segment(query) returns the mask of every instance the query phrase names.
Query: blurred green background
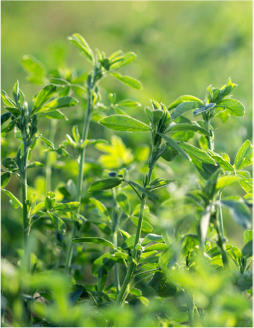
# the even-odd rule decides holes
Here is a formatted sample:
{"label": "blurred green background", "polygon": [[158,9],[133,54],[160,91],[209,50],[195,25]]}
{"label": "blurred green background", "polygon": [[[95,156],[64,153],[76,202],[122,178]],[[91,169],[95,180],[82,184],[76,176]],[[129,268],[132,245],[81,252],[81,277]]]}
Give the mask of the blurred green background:
{"label": "blurred green background", "polygon": [[[112,78],[105,79],[102,84],[102,94],[107,104],[107,92],[117,92],[118,100],[129,98],[139,101],[143,105],[137,110],[132,110],[130,114],[142,120],[146,120],[143,108],[153,99],[168,105],[182,94],[189,94],[204,99],[207,86],[211,84],[216,87],[220,87],[226,83],[228,76],[240,86],[234,91],[234,98],[242,101],[246,108],[245,118],[230,118],[226,125],[215,119],[213,123],[216,129],[215,151],[226,152],[230,155],[232,162],[243,141],[252,137],[252,1],[244,1],[102,1],[5,1],[1,3],[2,13],[2,34],[1,73],[2,89],[11,94],[12,88],[17,78],[28,100],[32,98],[42,87],[33,85],[26,80],[26,75],[21,64],[22,56],[28,54],[34,56],[43,62],[48,69],[55,69],[58,65],[78,68],[85,71],[90,69],[89,64],[67,40],[67,36],[77,32],[84,36],[92,49],[98,48],[108,55],[121,48],[124,52],[134,51],[138,56],[136,61],[122,70],[123,74],[131,75],[143,82],[143,91],[137,91],[120,84]],[[18,236],[22,234],[20,217],[9,206],[7,197],[3,196],[3,217],[2,230],[3,254],[7,255],[11,241],[18,246],[20,242]],[[180,159],[172,167],[179,186],[189,183],[193,174],[197,174],[194,166]],[[122,137],[127,147],[135,149],[149,143],[149,136],[141,134],[114,133]],[[230,219],[226,225],[227,232],[236,245],[242,245],[242,230]],[[57,140],[56,144],[60,143],[71,130],[71,121],[58,124]],[[108,138],[113,133],[93,123],[90,135],[97,138],[101,137]],[[18,145],[11,134],[2,148],[2,158]],[[58,170],[58,176],[54,175],[54,187],[61,180],[65,181],[72,176]],[[49,122],[45,120],[40,126],[41,132],[48,136]],[[34,170],[29,173],[29,181],[32,185],[36,176],[44,173]],[[7,187],[17,195],[18,183],[13,180]],[[65,110],[65,114],[71,116],[75,110]],[[91,151],[91,157],[98,158],[98,152]],[[233,187],[232,192],[241,192],[239,187]]]}

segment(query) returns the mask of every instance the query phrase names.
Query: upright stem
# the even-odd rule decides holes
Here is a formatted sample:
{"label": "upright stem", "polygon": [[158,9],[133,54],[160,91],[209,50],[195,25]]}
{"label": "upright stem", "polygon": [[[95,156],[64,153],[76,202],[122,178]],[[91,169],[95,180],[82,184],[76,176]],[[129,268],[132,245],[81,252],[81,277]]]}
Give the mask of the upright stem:
{"label": "upright stem", "polygon": [[[130,283],[133,277],[133,273],[136,266],[137,254],[137,246],[138,246],[141,234],[142,223],[143,221],[144,210],[146,202],[146,196],[142,193],[141,200],[140,209],[138,223],[136,233],[131,260],[128,267],[127,272],[120,290],[116,300],[115,305],[116,309],[118,309],[122,304],[128,295],[130,288]],[[150,183],[150,181],[155,162],[153,161],[149,161],[152,162],[149,166],[149,170],[146,181],[146,185]],[[112,327],[114,323],[114,320],[110,320],[108,324],[109,327]]]}
{"label": "upright stem", "polygon": [[23,153],[22,162],[23,170],[21,179],[22,189],[22,193],[23,213],[23,221],[24,241],[24,251],[25,267],[28,273],[30,273],[31,268],[30,267],[30,257],[28,244],[28,240],[30,229],[28,218],[27,199],[27,165],[28,151],[27,142],[24,138],[23,141]]}
{"label": "upright stem", "polygon": [[[76,199],[80,204],[81,202],[82,193],[83,179],[83,172],[85,157],[85,148],[83,148],[80,153],[79,160],[78,164],[79,164],[78,174],[77,189]],[[92,86],[88,87],[88,92],[87,109],[84,122],[84,126],[82,135],[82,139],[84,142],[87,138],[90,122],[90,115],[92,108]],[[76,232],[76,226],[74,221],[73,220],[71,234],[68,246],[66,261],[65,270],[65,275],[69,275],[69,269],[71,264],[74,246],[75,245],[71,242]],[[80,205],[77,211],[77,214],[79,214],[80,210]]]}
{"label": "upright stem", "polygon": [[[217,241],[218,246],[220,249],[224,266],[226,266],[228,263],[227,252],[226,252],[224,235],[223,220],[222,211],[220,203],[219,203],[217,212],[216,223],[216,228],[215,226],[218,236],[218,243]],[[207,138],[208,148],[213,151],[214,146],[212,141],[211,138],[212,137],[205,137]],[[205,125],[205,126],[208,131],[210,131],[210,121],[209,119],[204,121]],[[220,201],[221,194],[219,195],[219,199]]]}
{"label": "upright stem", "polygon": [[[113,239],[113,243],[116,249],[118,246],[117,234],[118,226],[118,212],[116,198],[116,193],[115,189],[112,189],[113,200],[114,202],[113,206],[114,206],[112,218],[112,223]],[[115,275],[115,281],[117,290],[117,294],[119,294],[120,289],[120,285],[119,270],[117,262],[114,267]]]}
{"label": "upright stem", "polygon": [[[46,152],[46,162],[45,166],[46,184],[46,192],[52,191],[51,179],[52,177],[51,161],[51,157],[50,152]],[[56,126],[57,122],[54,120],[50,120],[50,129],[49,140],[53,142],[54,143],[55,134],[56,130]]]}

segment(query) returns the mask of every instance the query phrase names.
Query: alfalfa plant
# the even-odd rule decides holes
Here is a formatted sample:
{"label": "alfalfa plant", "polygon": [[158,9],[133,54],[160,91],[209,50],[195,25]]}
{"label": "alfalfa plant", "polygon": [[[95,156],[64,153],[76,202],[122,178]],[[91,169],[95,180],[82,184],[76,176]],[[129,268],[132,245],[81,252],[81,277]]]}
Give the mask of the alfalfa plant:
{"label": "alfalfa plant", "polygon": [[[28,170],[35,167],[44,166],[39,162],[30,162],[32,151],[39,137],[43,142],[52,148],[51,142],[42,136],[37,134],[37,121],[42,117],[46,117],[50,118],[55,115],[62,115],[60,108],[76,106],[78,102],[74,97],[56,97],[56,87],[53,85],[49,85],[43,88],[37,95],[34,100],[33,106],[29,106],[25,98],[24,93],[20,90],[18,80],[13,89],[13,99],[9,97],[5,91],[1,92],[2,99],[7,112],[1,116],[1,124],[8,123],[2,130],[2,137],[14,130],[15,136],[20,144],[15,158],[6,158],[1,161],[5,168],[1,177],[1,187],[4,188],[8,183],[11,176],[15,176],[19,179],[22,193],[22,197],[21,201],[9,191],[5,189],[1,189],[10,199],[12,203],[16,208],[20,207],[23,211],[24,267],[27,272],[31,273],[31,245],[29,245],[29,237],[32,225],[38,220],[44,218],[50,218],[55,229],[65,233],[65,224],[59,216],[65,215],[67,213],[77,209],[79,204],[75,202],[63,204],[64,203],[55,203],[55,194],[49,191],[45,198],[45,202],[36,204],[36,194],[32,195],[31,199],[28,198],[27,187],[28,189]],[[53,149],[59,152],[63,152],[63,149]]]}
{"label": "alfalfa plant", "polygon": [[[102,79],[109,75],[114,77],[125,84],[136,89],[141,89],[142,87],[141,83],[137,80],[128,76],[124,76],[117,72],[118,69],[133,62],[136,58],[136,54],[132,52],[129,52],[125,54],[120,50],[115,52],[108,57],[97,48],[95,54],[86,41],[81,35],[76,33],[72,35],[69,39],[79,51],[88,61],[92,65],[92,69],[87,75],[86,84],[82,88],[86,94],[86,110],[84,118],[83,128],[81,134],[76,126],[72,128],[72,136],[67,135],[64,144],[70,146],[75,149],[78,163],[78,176],[76,190],[76,199],[81,205],[81,201],[83,189],[83,176],[85,157],[86,147],[90,144],[94,144],[105,141],[97,140],[89,140],[88,137],[89,128],[92,116],[108,109],[101,101],[101,96],[99,90],[99,84]],[[65,273],[68,274],[72,259],[74,245],[72,242],[73,237],[80,234],[79,229],[73,224],[67,252],[65,268]],[[141,105],[137,102],[129,100],[124,100],[117,104],[115,104],[115,95],[111,94],[109,96],[111,102],[111,106],[116,110],[122,111],[122,108],[134,108]],[[55,79],[50,81],[52,82],[62,84],[64,83],[71,87],[72,84],[62,79]],[[76,214],[80,216],[80,206]],[[81,87],[76,84],[72,87]]]}
{"label": "alfalfa plant", "polygon": [[[149,125],[139,121],[129,116],[121,115],[112,115],[102,119],[99,123],[106,127],[117,131],[140,132],[151,132],[151,151],[148,166],[148,173],[144,176],[142,185],[116,174],[110,178],[97,181],[92,184],[89,189],[90,192],[115,188],[125,182],[134,190],[140,202],[138,220],[136,234],[131,236],[126,232],[119,230],[126,240],[122,246],[117,248],[111,242],[101,238],[84,237],[72,240],[75,242],[91,242],[100,243],[112,247],[114,250],[109,254],[102,256],[103,261],[95,260],[102,263],[101,275],[103,280],[103,272],[106,276],[110,266],[109,260],[113,266],[112,260],[125,263],[127,268],[125,277],[117,295],[115,302],[116,307],[121,306],[132,288],[133,279],[138,275],[147,273],[151,276],[151,271],[158,271],[157,275],[160,275],[160,280],[164,278],[160,271],[157,263],[158,258],[154,254],[168,246],[162,243],[163,239],[161,235],[147,234],[145,238],[141,238],[141,233],[143,222],[143,218],[147,199],[153,200],[157,198],[153,191],[170,183],[172,181],[161,178],[152,179],[152,174],[157,161],[162,157],[167,160],[171,160],[179,154],[183,155],[186,159],[190,160],[189,152],[194,153],[197,158],[208,164],[215,164],[215,162],[206,152],[188,144],[179,142],[166,134],[170,132],[183,131],[197,132],[209,137],[209,132],[201,126],[186,119],[185,123],[181,123],[179,117],[183,112],[178,109],[171,115],[165,105],[152,100],[152,109],[148,107],[145,108],[146,113],[149,120]],[[176,288],[173,283],[169,287],[165,295],[171,296],[176,292]],[[150,270],[143,270],[149,262],[154,267]],[[127,199],[123,197],[119,197],[119,202],[127,203]],[[157,242],[153,245],[148,245],[152,242]],[[111,321],[109,325],[114,324]]]}

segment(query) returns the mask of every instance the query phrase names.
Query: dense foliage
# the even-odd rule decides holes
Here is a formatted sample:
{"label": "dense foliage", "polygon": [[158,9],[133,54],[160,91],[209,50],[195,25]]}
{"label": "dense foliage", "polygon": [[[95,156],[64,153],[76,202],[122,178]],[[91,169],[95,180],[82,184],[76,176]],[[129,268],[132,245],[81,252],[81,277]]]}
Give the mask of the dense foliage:
{"label": "dense foliage", "polygon": [[[2,162],[2,190],[23,220],[23,246],[14,246],[12,255],[2,260],[2,326],[9,326],[203,326],[251,326],[252,322],[252,237],[250,209],[252,202],[252,180],[248,168],[252,163],[252,144],[247,139],[240,148],[235,150],[235,159],[231,160],[227,153],[218,153],[215,146],[216,132],[212,124],[219,119],[226,124],[230,116],[241,118],[246,110],[241,102],[230,97],[236,86],[229,78],[221,88],[208,87],[203,100],[191,95],[180,96],[168,106],[152,99],[151,107],[145,107],[146,121],[142,122],[129,115],[127,111],[142,107],[138,101],[129,99],[118,100],[117,94],[109,93],[105,100],[100,93],[100,81],[109,76],[130,87],[140,90],[143,85],[137,80],[118,71],[136,59],[135,53],[118,51],[109,56],[99,50],[93,51],[81,34],[73,34],[69,39],[91,65],[91,71],[84,74],[74,69],[48,71],[41,62],[31,56],[23,57],[23,66],[28,73],[30,82],[46,84],[28,103],[17,82],[14,87],[12,97],[2,90],[3,104],[7,111],[1,117],[3,137],[14,133],[16,140]],[[244,243],[242,250],[228,243],[223,227],[225,210],[229,210],[230,218],[241,226]],[[69,125],[65,139],[57,146],[55,139],[59,126],[58,120],[68,120],[68,114],[60,110],[69,106],[80,113],[76,118],[76,124]],[[132,150],[126,147],[120,137],[123,132],[150,134],[150,142],[145,146],[134,145]],[[184,181],[184,170],[180,176],[170,169],[173,160],[183,168],[192,165],[195,169],[195,181],[178,188],[180,179]],[[88,139],[93,123],[120,132],[109,140],[103,139],[98,128],[98,139]],[[8,188],[8,182],[18,178],[21,194],[13,194]],[[44,137],[37,128],[41,120],[49,120],[49,133]],[[40,171],[39,180],[29,182],[29,175],[33,168]],[[61,175],[61,182],[52,189],[53,171]],[[92,147],[103,153],[99,158],[86,156]],[[36,149],[41,149],[39,162],[32,157]],[[229,192],[238,185],[243,189],[238,195]],[[68,178],[75,172],[76,180]]]}

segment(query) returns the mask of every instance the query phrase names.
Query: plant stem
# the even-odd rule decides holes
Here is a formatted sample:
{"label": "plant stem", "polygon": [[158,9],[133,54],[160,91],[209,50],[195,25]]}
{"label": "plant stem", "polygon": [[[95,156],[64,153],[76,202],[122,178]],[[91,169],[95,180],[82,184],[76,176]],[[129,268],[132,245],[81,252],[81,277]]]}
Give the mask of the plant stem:
{"label": "plant stem", "polygon": [[23,170],[21,178],[22,189],[22,193],[23,213],[23,221],[24,241],[24,250],[25,268],[29,274],[31,270],[30,265],[30,256],[29,252],[28,241],[30,229],[28,218],[27,201],[27,167],[28,151],[27,142],[24,138],[23,141],[23,153],[22,162]]}
{"label": "plant stem", "polygon": [[[216,215],[216,228],[215,226],[218,236],[218,240],[217,244],[220,249],[224,266],[227,266],[228,262],[227,254],[225,246],[225,242],[223,225],[223,221],[222,210],[220,202],[219,203]],[[213,151],[214,146],[212,140],[211,142],[211,137],[206,137],[207,139],[208,144],[208,148]],[[210,126],[210,120],[205,120],[205,126],[209,132]],[[219,202],[221,198],[221,192],[219,195]]]}
{"label": "plant stem", "polygon": [[[117,235],[118,227],[118,211],[116,199],[116,193],[115,189],[112,189],[113,200],[113,204],[114,208],[113,207],[112,222],[113,241],[113,243],[116,249],[118,245]],[[115,281],[117,290],[117,294],[119,294],[120,289],[120,285],[119,270],[117,262],[114,267],[115,275]]]}
{"label": "plant stem", "polygon": [[188,311],[189,323],[190,327],[195,327],[193,315],[193,300],[191,296],[185,292],[185,296],[187,304]]}
{"label": "plant stem", "polygon": [[[80,205],[77,211],[77,214],[79,214],[81,205],[82,190],[83,182],[83,172],[85,157],[85,148],[82,148],[80,152],[79,160],[78,165],[79,166],[78,175],[77,188],[76,199],[80,204]],[[85,141],[87,138],[90,122],[90,115],[92,108],[92,87],[91,85],[88,89],[87,109],[84,122],[84,126],[82,136],[82,141]],[[76,227],[75,223],[73,223],[72,228],[70,239],[68,245],[66,261],[65,269],[65,273],[66,277],[69,273],[69,270],[72,260],[73,251],[74,247],[74,243],[72,243],[72,240],[75,235],[76,231]],[[75,219],[74,217],[73,220]]]}
{"label": "plant stem", "polygon": [[[144,210],[146,202],[146,197],[143,193],[141,196],[141,200],[139,216],[135,239],[131,258],[131,262],[129,264],[126,275],[116,300],[115,305],[116,309],[118,309],[122,304],[128,295],[130,288],[130,284],[133,277],[133,273],[136,266],[135,262],[137,258],[136,259],[137,251],[137,246],[138,246],[141,234],[142,222],[143,220]],[[146,181],[144,188],[145,187],[150,183],[150,181],[155,163],[156,162],[152,160],[153,156],[153,151],[152,153],[152,157],[149,163],[149,171],[145,181]],[[112,327],[114,323],[114,320],[110,320],[108,324],[109,327]]]}
{"label": "plant stem", "polygon": [[[46,193],[50,191],[52,191],[51,179],[52,175],[52,171],[51,167],[52,165],[51,160],[51,156],[50,152],[46,152],[46,157],[45,161],[46,161],[45,167],[46,183]],[[49,140],[53,142],[54,143],[55,134],[56,132],[56,128],[57,122],[54,120],[50,120],[50,129]]]}

